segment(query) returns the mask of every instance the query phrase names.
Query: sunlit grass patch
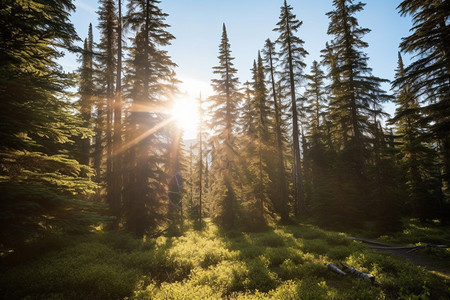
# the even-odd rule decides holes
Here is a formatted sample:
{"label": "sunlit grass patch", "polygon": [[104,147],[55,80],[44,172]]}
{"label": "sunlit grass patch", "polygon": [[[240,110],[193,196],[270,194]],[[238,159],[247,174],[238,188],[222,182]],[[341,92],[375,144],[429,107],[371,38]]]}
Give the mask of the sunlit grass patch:
{"label": "sunlit grass patch", "polygon": [[296,288],[298,299],[317,299],[322,300],[329,299],[333,299],[337,296],[337,292],[334,288],[327,286],[326,281],[314,277],[310,277],[300,281]]}
{"label": "sunlit grass patch", "polygon": [[326,237],[326,233],[322,230],[315,226],[309,225],[305,226],[307,225],[293,226],[286,226],[286,230],[292,233],[295,238],[306,239],[315,239],[324,238]]}
{"label": "sunlit grass patch", "polygon": [[190,264],[193,267],[201,266],[205,268],[211,265],[214,265],[226,259],[235,259],[239,255],[238,251],[230,251],[224,241],[217,237],[213,238],[207,237],[195,231],[191,231],[180,237],[174,239],[171,247],[167,252],[174,257],[175,261],[186,264]]}
{"label": "sunlit grass patch", "polygon": [[[450,299],[449,282],[413,265],[407,261],[387,253],[380,253],[359,242],[348,240],[345,234],[326,231],[310,225],[275,226],[268,231],[256,233],[240,232],[236,228],[231,235],[208,222],[200,231],[186,226],[178,236],[138,239],[122,232],[106,233],[98,232],[88,236],[77,237],[72,240],[54,242],[56,251],[40,253],[33,259],[12,262],[4,273],[0,274],[2,285],[0,292],[7,298],[60,299],[172,299],[398,299]],[[353,276],[341,276],[330,271],[325,264],[333,263],[339,266],[340,262],[375,276],[375,284]]]}
{"label": "sunlit grass patch", "polygon": [[276,288],[279,284],[280,281],[277,274],[270,269],[269,266],[270,261],[264,256],[261,256],[256,259],[247,262],[248,274],[246,288],[250,290],[256,290],[266,292]]}
{"label": "sunlit grass patch", "polygon": [[325,239],[330,246],[347,246],[351,244],[353,242],[343,233],[327,233]]}
{"label": "sunlit grass patch", "polygon": [[153,283],[145,287],[145,289],[139,290],[134,292],[132,299],[174,299],[181,300],[204,299],[212,299],[210,300],[218,299],[222,299],[222,294],[216,291],[211,287],[207,285],[196,285],[189,281],[181,281],[183,282],[167,283],[163,283],[158,287]]}
{"label": "sunlit grass patch", "polygon": [[266,247],[270,247],[274,248],[277,247],[281,247],[285,245],[285,242],[283,237],[277,234],[273,231],[268,231],[270,232],[266,232],[255,235],[255,244],[261,246]]}
{"label": "sunlit grass patch", "polygon": [[248,276],[248,269],[244,262],[237,261],[224,261],[207,269],[197,268],[193,270],[190,276],[190,283],[197,285],[205,285],[210,286],[217,292],[223,294],[229,294],[235,291],[241,291],[245,289],[247,274]]}
{"label": "sunlit grass patch", "polygon": [[238,250],[242,259],[252,259],[257,257],[261,255],[266,251],[263,247],[251,244],[245,245],[242,244],[242,247]]}
{"label": "sunlit grass patch", "polygon": [[295,260],[302,262],[302,259],[300,255],[297,256],[296,257],[294,253],[287,248],[283,247],[284,248],[270,248],[266,249],[264,255],[268,260],[271,267],[279,266],[281,264],[287,259],[290,259],[291,255],[293,255]]}

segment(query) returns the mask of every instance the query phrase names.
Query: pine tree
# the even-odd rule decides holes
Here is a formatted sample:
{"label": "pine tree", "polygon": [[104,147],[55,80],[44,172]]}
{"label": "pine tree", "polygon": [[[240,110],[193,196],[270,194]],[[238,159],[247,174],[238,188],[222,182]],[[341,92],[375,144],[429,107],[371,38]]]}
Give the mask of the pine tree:
{"label": "pine tree", "polygon": [[[423,221],[432,217],[436,217],[436,212],[438,208],[439,194],[437,190],[441,188],[436,173],[436,154],[424,138],[423,117],[419,101],[419,96],[416,92],[415,83],[401,85],[403,86],[397,90],[397,96],[396,103],[398,104],[394,118],[390,121],[397,125],[397,134],[400,138],[401,143],[399,147],[401,160],[402,165],[406,176],[405,180],[407,188],[408,200],[408,204],[414,217],[418,217]],[[400,52],[399,57],[396,78],[404,78],[405,74],[405,69]]]}
{"label": "pine tree", "polygon": [[328,118],[328,106],[327,91],[324,84],[325,75],[317,61],[313,61],[311,68],[310,74],[306,75],[307,83],[305,93],[305,110],[307,113],[306,121],[304,126],[306,131],[305,136],[304,156],[305,174],[309,175],[305,182],[310,192],[308,202],[317,217],[323,218],[329,214],[330,200],[333,199],[332,185],[331,184],[333,180],[331,176],[332,172],[332,147],[327,144],[328,140],[327,128]]}
{"label": "pine tree", "polygon": [[[98,69],[99,96],[98,101],[100,102],[98,107],[105,105],[105,111],[99,111],[97,116],[105,122],[101,131],[99,127],[97,133],[105,137],[104,143],[106,152],[101,151],[99,144],[97,146],[101,152],[97,154],[97,172],[102,185],[106,187],[106,201],[110,207],[112,213],[116,217],[116,221],[113,227],[117,227],[120,217],[120,203],[114,203],[120,200],[112,193],[111,189],[113,185],[113,122],[114,104],[116,93],[116,89],[115,85],[117,68],[117,26],[117,10],[115,1],[111,0],[101,0],[99,14],[99,28],[101,36],[98,48],[100,55],[97,56],[98,60]],[[106,165],[106,170],[100,169],[103,161]],[[95,139],[103,143],[102,138],[99,137]]]}
{"label": "pine tree", "polygon": [[252,82],[248,84],[246,95],[245,112],[242,116],[241,121],[243,125],[243,131],[239,137],[240,151],[242,159],[241,168],[242,175],[241,188],[241,194],[245,196],[242,200],[248,218],[246,219],[248,227],[254,230],[261,230],[265,224],[265,218],[269,200],[268,196],[270,180],[269,177],[269,166],[268,162],[270,158],[269,109],[266,98],[267,92],[265,85],[265,73],[260,53],[258,53],[258,62],[254,61],[252,70],[253,76]]}
{"label": "pine tree", "polygon": [[88,226],[100,220],[95,212],[97,206],[87,200],[94,193],[96,185],[89,180],[92,170],[87,166],[79,164],[71,153],[67,151],[76,136],[89,136],[89,130],[83,127],[83,121],[73,114],[75,107],[70,103],[67,91],[72,85],[71,75],[63,72],[56,60],[62,56],[62,49],[75,50],[74,42],[78,39],[73,26],[69,20],[70,11],[75,10],[72,1],[44,1],[10,1],[3,3],[0,12],[0,133],[1,140],[0,153],[0,187],[2,194],[0,222],[2,247],[10,248],[49,233],[63,233],[87,230]]}
{"label": "pine tree", "polygon": [[[92,113],[94,101],[95,88],[93,74],[94,71],[93,66],[93,41],[92,24],[89,25],[88,38],[84,42],[84,47],[81,61],[82,65],[79,71],[80,77],[79,90],[80,98],[79,102],[81,117],[84,122],[84,127],[91,127],[92,119]],[[79,140],[80,147],[78,156],[81,164],[90,165],[91,151],[90,139],[86,137]]]}
{"label": "pine tree", "polygon": [[204,118],[205,110],[203,104],[202,96],[200,95],[198,99],[199,103],[198,104],[199,113],[198,134],[198,161],[197,165],[198,173],[198,208],[197,215],[198,221],[202,221],[203,202],[204,188],[204,178],[206,174],[204,174],[204,169],[205,165],[204,160],[204,150],[206,139],[206,135],[204,123]]}
{"label": "pine tree", "polygon": [[327,105],[326,92],[324,84],[325,76],[324,72],[320,68],[318,61],[313,61],[310,74],[306,75],[305,77],[308,81],[305,93],[306,103],[305,107],[309,115],[308,122],[311,136],[317,135],[320,130],[323,121],[326,113]]}
{"label": "pine tree", "polygon": [[[169,179],[168,188],[168,211],[167,216],[170,222],[170,229],[177,231],[179,226],[183,224],[184,210],[188,216],[190,214],[192,206],[192,174],[187,174],[192,172],[192,150],[190,147],[189,158],[189,165],[186,166],[184,150],[182,144],[182,129],[173,122],[168,125],[171,135],[170,140],[170,151],[168,152],[166,172]],[[184,196],[188,196],[190,201],[187,206],[183,201]],[[188,185],[191,189],[187,192],[186,186]]]}
{"label": "pine tree", "polygon": [[283,222],[287,221],[289,217],[288,202],[288,190],[285,165],[283,139],[284,141],[282,126],[282,106],[278,94],[275,78],[275,67],[277,60],[277,55],[275,51],[275,44],[270,41],[270,39],[267,39],[263,51],[265,67],[266,70],[269,75],[269,83],[271,87],[271,92],[273,100],[273,113],[275,122],[274,127],[276,142],[276,148],[277,166],[276,164],[278,182],[276,183],[277,187],[275,190],[279,197],[274,200],[275,207],[281,215],[281,219]]}
{"label": "pine tree", "polygon": [[425,120],[429,122],[431,131],[439,142],[441,155],[444,167],[443,178],[448,192],[450,185],[450,121],[448,117],[450,112],[450,34],[448,22],[450,11],[449,2],[444,0],[430,1],[404,0],[399,5],[400,15],[412,15],[413,25],[410,36],[404,38],[400,45],[403,52],[416,55],[416,59],[408,66],[404,70],[403,76],[396,79],[394,83],[399,88],[407,86],[418,96],[428,104],[423,107]]}
{"label": "pine tree", "polygon": [[280,20],[277,24],[278,27],[273,30],[279,32],[280,35],[277,41],[280,47],[281,62],[283,66],[283,69],[281,77],[289,88],[291,103],[292,129],[293,154],[294,160],[293,169],[294,189],[294,210],[297,215],[306,209],[305,205],[304,198],[300,148],[299,137],[300,136],[297,105],[297,92],[305,64],[303,60],[308,53],[303,47],[304,41],[298,38],[295,34],[303,23],[295,18],[297,17],[292,13],[292,8],[285,0],[284,4],[281,8]]}
{"label": "pine tree", "polygon": [[127,62],[127,96],[131,101],[131,106],[127,122],[127,128],[125,134],[127,157],[126,200],[124,198],[126,225],[129,230],[141,236],[147,231],[153,229],[165,219],[168,204],[166,189],[167,182],[170,180],[168,162],[173,134],[168,125],[171,121],[166,113],[170,104],[169,99],[173,96],[174,65],[166,51],[160,48],[169,45],[174,37],[166,30],[169,26],[164,22],[167,15],[158,7],[159,1],[151,0],[129,0],[128,5],[128,11],[125,24],[134,33],[129,50],[130,58]]}
{"label": "pine tree", "polygon": [[[167,216],[170,222],[169,226],[169,230],[174,230],[173,233],[177,233],[182,228],[184,219],[189,213],[190,206],[186,205],[183,200],[186,193],[185,183],[190,183],[190,178],[186,180],[186,176],[184,174],[187,168],[186,155],[182,139],[183,130],[171,116],[170,123],[165,127],[167,144],[161,144],[162,148],[166,148],[167,145],[170,149],[163,160],[165,161],[165,169],[168,179],[168,187],[169,191],[168,195],[169,199]],[[169,90],[165,91],[168,93],[168,106],[173,108],[175,97],[180,94],[177,86],[180,82],[176,77],[176,73],[172,70],[168,78]]]}
{"label": "pine tree", "polygon": [[122,197],[123,179],[122,156],[122,77],[122,58],[123,54],[122,43],[122,1],[118,0],[117,27],[116,26],[117,46],[116,73],[115,84],[115,92],[113,110],[113,121],[112,152],[111,171],[109,185],[107,191],[109,203],[112,214],[116,219],[114,225],[117,228],[121,220],[122,212]]}
{"label": "pine tree", "polygon": [[401,228],[401,218],[407,211],[404,199],[406,198],[404,191],[404,185],[402,181],[402,171],[398,163],[399,150],[396,146],[395,137],[392,132],[388,133],[388,129],[382,127],[380,120],[375,120],[371,127],[372,137],[372,149],[371,162],[368,173],[373,179],[371,183],[371,196],[373,200],[371,205],[372,213],[370,217],[376,222],[377,228],[380,232],[393,231],[397,230]]}
{"label": "pine tree", "polygon": [[340,167],[343,179],[346,175],[342,190],[346,190],[345,201],[349,201],[345,206],[349,214],[354,214],[370,204],[367,198],[369,194],[368,187],[369,178],[367,172],[368,144],[368,134],[372,112],[380,110],[381,103],[390,99],[380,87],[381,83],[387,81],[371,75],[371,69],[367,66],[368,56],[359,49],[367,48],[368,44],[361,39],[370,29],[360,27],[354,14],[362,10],[365,4],[360,2],[354,5],[352,0],[334,0],[333,5],[336,9],[326,14],[330,19],[328,34],[335,36],[334,40],[329,46],[328,52],[332,55],[329,59],[334,65],[331,76],[338,80],[333,80],[332,87],[333,97],[330,103],[331,113],[330,119],[334,121],[339,130],[338,134],[342,142],[340,154],[342,163]]}
{"label": "pine tree", "polygon": [[327,41],[325,49],[321,50],[322,56],[321,54],[322,59],[321,64],[328,67],[328,78],[330,83],[327,87],[329,94],[329,108],[327,112],[327,117],[328,121],[327,126],[327,147],[333,151],[340,148],[348,138],[347,136],[348,132],[345,118],[339,118],[339,114],[334,110],[330,108],[330,104],[335,102],[336,98],[339,94],[338,88],[340,87],[340,75],[337,68],[338,60],[338,55]]}
{"label": "pine tree", "polygon": [[236,158],[237,158],[235,137],[237,126],[237,107],[241,97],[238,88],[238,79],[236,76],[237,71],[234,67],[232,62],[234,59],[231,55],[230,45],[225,25],[224,23],[221,41],[219,48],[219,65],[214,68],[214,74],[218,75],[219,79],[212,79],[212,85],[215,95],[210,97],[210,103],[211,117],[210,126],[213,131],[212,140],[213,146],[212,151],[212,159],[210,172],[214,173],[215,179],[212,183],[212,188],[217,204],[217,209],[215,218],[218,223],[225,227],[232,227],[236,220],[236,212],[235,210],[236,200],[234,176],[237,172]]}
{"label": "pine tree", "polygon": [[[116,44],[117,38],[115,30],[117,21],[115,0],[99,0],[100,7],[98,13],[99,23],[97,27],[100,31],[100,41],[97,46],[99,55],[95,55],[96,61],[96,83],[97,87],[96,114],[94,154],[94,165],[97,175],[97,181],[107,188],[111,185],[112,155],[112,127],[113,107],[115,91],[116,54],[117,50]],[[107,194],[107,202],[111,202]]]}

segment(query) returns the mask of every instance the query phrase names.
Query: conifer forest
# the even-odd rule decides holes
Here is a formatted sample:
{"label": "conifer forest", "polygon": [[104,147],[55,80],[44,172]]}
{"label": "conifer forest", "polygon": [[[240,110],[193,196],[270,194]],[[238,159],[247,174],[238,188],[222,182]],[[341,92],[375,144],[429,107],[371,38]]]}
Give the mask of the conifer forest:
{"label": "conifer forest", "polygon": [[[167,49],[175,38],[160,0],[96,0],[97,25],[80,37],[70,19],[77,2],[70,0],[1,0],[0,9],[0,263],[5,271],[0,277],[0,299],[8,299],[449,299],[450,275],[450,215],[450,2],[446,0],[398,0],[397,14],[411,19],[411,30],[399,43],[394,80],[377,77],[370,64],[366,36],[372,29],[361,26],[358,19],[367,4],[354,0],[329,0],[333,7],[328,13],[327,41],[312,63],[307,65],[303,23],[293,9],[314,1],[279,0],[278,21],[271,26],[277,39],[260,40],[261,48],[248,63],[251,77],[239,79],[227,24],[217,19],[216,65],[211,65],[211,95],[204,96],[199,89],[195,104],[196,139],[186,141],[175,110],[182,98],[176,63]],[[427,244],[434,249],[416,251],[444,269],[430,270],[398,255],[374,250],[348,236],[377,239],[386,244],[419,246]],[[340,262],[375,277],[376,283],[331,272],[328,264]],[[68,52],[77,55],[77,71],[66,71],[59,62]],[[394,103],[395,111],[389,115],[384,108],[387,103]]]}

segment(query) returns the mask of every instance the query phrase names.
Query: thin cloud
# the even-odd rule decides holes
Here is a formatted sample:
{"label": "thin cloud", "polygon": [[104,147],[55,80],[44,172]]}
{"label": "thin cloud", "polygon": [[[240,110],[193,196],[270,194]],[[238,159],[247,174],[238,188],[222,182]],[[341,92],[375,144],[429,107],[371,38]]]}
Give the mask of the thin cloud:
{"label": "thin cloud", "polygon": [[77,0],[75,3],[75,5],[76,7],[81,9],[89,13],[94,14],[96,13],[96,9],[89,4],[82,0]]}

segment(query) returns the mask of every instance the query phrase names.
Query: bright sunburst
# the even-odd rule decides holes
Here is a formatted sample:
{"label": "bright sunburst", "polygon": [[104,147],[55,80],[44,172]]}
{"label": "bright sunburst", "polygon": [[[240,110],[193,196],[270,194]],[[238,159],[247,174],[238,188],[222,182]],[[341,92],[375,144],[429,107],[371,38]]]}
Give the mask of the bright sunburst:
{"label": "bright sunburst", "polygon": [[183,97],[175,100],[174,105],[172,109],[172,115],[175,120],[184,133],[184,137],[188,139],[195,138],[198,124],[199,120],[199,112],[198,101],[190,97]]}

